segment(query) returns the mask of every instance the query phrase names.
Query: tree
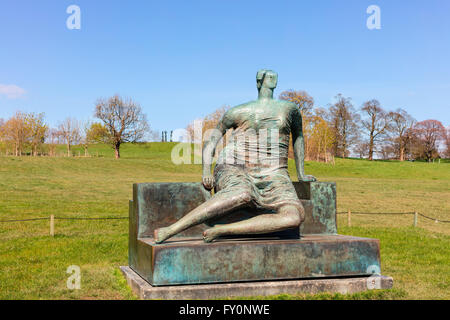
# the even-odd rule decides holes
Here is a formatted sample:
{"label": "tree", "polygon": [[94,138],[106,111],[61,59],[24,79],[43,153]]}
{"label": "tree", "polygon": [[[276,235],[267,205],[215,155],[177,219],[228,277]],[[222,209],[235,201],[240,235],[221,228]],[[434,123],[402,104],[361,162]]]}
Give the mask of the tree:
{"label": "tree", "polygon": [[358,122],[360,118],[354,108],[350,98],[343,97],[342,94],[338,94],[335,98],[336,102],[332,105],[329,108],[327,117],[334,134],[335,139],[333,147],[334,156],[346,157],[348,153],[348,149],[359,139],[359,131]]}
{"label": "tree", "polygon": [[388,114],[388,116],[391,120],[391,124],[390,129],[394,136],[393,141],[397,149],[398,157],[400,161],[405,161],[405,150],[407,145],[408,135],[408,129],[412,128],[416,120],[408,114],[405,110],[401,109],[397,109],[397,110]]}
{"label": "tree", "polygon": [[61,136],[64,140],[67,147],[67,155],[71,157],[71,146],[79,142],[81,137],[80,134],[80,129],[79,124],[77,120],[72,118],[66,118],[64,121],[59,124],[58,129],[59,132]]}
{"label": "tree", "polygon": [[109,142],[109,135],[108,130],[105,125],[101,124],[103,123],[93,122],[95,123],[90,124],[86,131],[86,138],[87,142],[91,144],[100,143],[108,144]]}
{"label": "tree", "polygon": [[306,91],[297,91],[290,89],[291,90],[284,91],[279,95],[279,99],[292,102],[297,105],[297,106],[301,112],[302,116],[303,117],[307,117],[311,112],[314,105],[314,101],[313,97],[309,95]]}
{"label": "tree", "polygon": [[56,145],[59,144],[60,144],[61,135],[59,131],[58,130],[54,128],[50,128],[47,132],[46,135],[46,139],[45,139],[49,148],[49,155],[51,156],[55,156],[56,154]]}
{"label": "tree", "polygon": [[367,101],[362,105],[361,111],[366,115],[366,119],[361,122],[363,127],[367,132],[369,136],[368,142],[369,144],[369,160],[373,160],[373,156],[375,144],[390,128],[390,119],[388,115],[380,105],[379,101],[375,99]]}
{"label": "tree", "polygon": [[311,129],[311,133],[309,137],[309,143],[308,158],[313,160],[320,161],[328,162],[330,157],[330,151],[335,141],[334,133],[332,129],[326,121],[322,117],[318,115],[310,116],[310,122],[312,125]]}
{"label": "tree", "polygon": [[46,134],[48,130],[48,126],[44,122],[44,113],[34,114],[36,113],[30,113],[25,116],[25,123],[28,128],[29,132],[29,136],[33,156],[37,156],[37,151],[39,146],[43,144],[45,141]]}
{"label": "tree", "polygon": [[438,147],[437,142],[446,138],[446,131],[444,127],[440,121],[436,120],[426,120],[417,123],[414,127],[414,131],[416,135],[418,144],[418,156],[422,158],[422,157],[429,162],[433,159],[438,157],[439,155]]}
{"label": "tree", "polygon": [[[303,132],[305,151],[305,158],[309,159],[311,154],[310,137],[312,133],[313,124],[309,122],[311,121],[312,111],[314,105],[314,101],[313,97],[309,95],[306,91],[300,90],[291,90],[284,91],[279,95],[279,99],[291,102],[295,104],[299,108],[302,119]],[[294,158],[294,152],[292,144],[290,144],[288,154],[289,152],[289,157]]]}
{"label": "tree", "polygon": [[95,116],[102,121],[108,132],[108,140],[114,149],[116,159],[120,159],[120,147],[122,143],[129,142],[139,142],[149,130],[149,125],[140,105],[131,99],[124,99],[117,95],[116,95],[107,99],[99,99],[96,104],[95,112]]}
{"label": "tree", "polygon": [[30,136],[29,128],[26,124],[26,114],[22,113],[23,112],[17,111],[3,126],[3,136],[5,141],[14,145],[14,152],[15,156],[21,156],[24,148]]}
{"label": "tree", "polygon": [[355,144],[353,150],[359,157],[361,159],[365,158],[368,154],[369,150],[369,145],[367,141],[361,140],[359,139]]}
{"label": "tree", "polygon": [[445,154],[444,154],[446,158],[450,158],[450,127],[447,127],[446,132],[445,142],[446,148]]}

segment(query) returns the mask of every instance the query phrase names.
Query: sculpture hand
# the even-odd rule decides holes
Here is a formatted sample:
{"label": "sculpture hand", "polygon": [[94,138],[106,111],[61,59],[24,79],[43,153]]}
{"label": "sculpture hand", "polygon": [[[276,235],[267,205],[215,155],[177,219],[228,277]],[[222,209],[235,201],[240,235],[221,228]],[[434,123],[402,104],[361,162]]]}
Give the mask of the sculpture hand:
{"label": "sculpture hand", "polygon": [[204,175],[202,181],[203,185],[205,188],[205,189],[209,190],[213,189],[215,184],[215,180],[213,176],[211,175]]}
{"label": "sculpture hand", "polygon": [[303,177],[299,177],[299,181],[310,182],[314,182],[318,180],[313,176],[311,175],[307,175]]}

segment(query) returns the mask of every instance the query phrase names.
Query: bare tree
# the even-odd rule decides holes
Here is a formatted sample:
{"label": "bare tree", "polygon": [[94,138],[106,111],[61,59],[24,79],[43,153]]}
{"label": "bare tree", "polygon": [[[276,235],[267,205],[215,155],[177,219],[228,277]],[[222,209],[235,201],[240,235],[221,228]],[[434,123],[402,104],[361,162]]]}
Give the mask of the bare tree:
{"label": "bare tree", "polygon": [[446,132],[445,128],[440,121],[436,120],[426,120],[417,123],[414,127],[414,130],[417,137],[418,147],[419,152],[418,156],[423,158],[429,162],[432,159],[439,157],[438,145],[438,141],[446,139]]}
{"label": "bare tree", "polygon": [[396,154],[396,149],[391,145],[387,143],[386,143],[382,145],[381,146],[378,151],[378,153],[383,160],[388,160],[394,158]]}
{"label": "bare tree", "polygon": [[388,114],[388,116],[391,120],[391,124],[390,128],[393,135],[393,141],[397,148],[398,157],[400,161],[405,161],[405,151],[407,144],[408,134],[408,130],[414,126],[415,120],[413,117],[408,114],[405,110],[401,109],[397,109],[397,110]]}
{"label": "bare tree", "polygon": [[302,90],[297,91],[290,89],[291,90],[284,91],[279,95],[279,99],[292,102],[297,105],[297,106],[301,112],[302,116],[304,117],[308,116],[311,112],[313,108],[314,104],[314,100],[312,96],[309,95],[306,91],[302,91]]}
{"label": "bare tree", "polygon": [[445,144],[446,146],[445,156],[446,158],[450,158],[450,127],[447,127],[446,130]]}
{"label": "bare tree", "polygon": [[123,142],[139,142],[145,135],[149,129],[149,126],[145,115],[142,111],[141,106],[137,103],[130,99],[124,99],[117,95],[107,99],[99,99],[96,104],[95,113],[95,117],[102,120],[109,134],[109,143],[114,147],[116,160],[120,158],[120,147]]}
{"label": "bare tree", "polygon": [[58,130],[54,128],[49,128],[51,129],[47,130],[46,135],[45,141],[46,141],[49,148],[49,156],[55,156],[56,154],[56,145],[60,143],[61,136],[59,131]]}
{"label": "bare tree", "polygon": [[361,159],[365,158],[368,154],[369,149],[369,145],[367,141],[362,140],[358,140],[355,144],[353,150],[359,157]]}
{"label": "bare tree", "polygon": [[64,140],[67,147],[67,155],[71,157],[71,146],[79,142],[80,140],[80,128],[79,124],[77,120],[72,118],[66,118],[64,121],[59,124],[58,129],[59,132],[61,136]]}
{"label": "bare tree", "polygon": [[364,103],[361,109],[362,112],[366,115],[366,119],[361,122],[363,127],[367,132],[369,136],[368,143],[369,141],[369,160],[373,160],[373,155],[376,142],[387,133],[388,130],[390,130],[390,119],[388,115],[380,105],[379,100],[373,99]]}
{"label": "bare tree", "polygon": [[335,98],[336,102],[328,108],[328,120],[334,132],[335,141],[334,142],[333,151],[335,156],[347,157],[349,148],[359,139],[359,128],[358,123],[360,118],[354,108],[350,98],[343,97],[342,94],[338,94]]}
{"label": "bare tree", "polygon": [[85,121],[81,123],[80,134],[80,143],[84,150],[84,156],[87,157],[88,155],[88,149],[89,145],[91,142],[89,138],[89,132],[91,125],[92,125],[90,121]]}

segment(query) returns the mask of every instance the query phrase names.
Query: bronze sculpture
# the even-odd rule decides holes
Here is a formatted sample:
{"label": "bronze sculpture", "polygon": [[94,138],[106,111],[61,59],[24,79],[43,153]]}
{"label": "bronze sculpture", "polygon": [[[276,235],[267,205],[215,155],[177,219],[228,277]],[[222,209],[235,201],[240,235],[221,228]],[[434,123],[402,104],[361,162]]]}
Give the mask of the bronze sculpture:
{"label": "bronze sculpture", "polygon": [[[293,139],[295,161],[299,181],[317,181],[313,176],[304,176],[304,145],[301,114],[296,105],[290,102],[273,100],[273,92],[277,85],[278,76],[274,71],[262,69],[257,74],[258,99],[235,107],[227,111],[214,132],[203,147],[203,186],[209,190],[215,187],[215,194],[208,200],[168,227],[155,230],[154,237],[156,243],[161,243],[173,236],[195,225],[229,214],[238,209],[248,207],[270,209],[273,213],[267,213],[234,223],[215,226],[205,231],[203,235],[205,242],[211,242],[215,239],[222,236],[254,234],[264,234],[299,227],[304,219],[304,209],[297,195],[288,173],[288,151],[291,134]],[[214,169],[214,175],[211,174],[212,161],[217,144],[228,129],[233,129],[232,138],[233,143],[229,144],[221,151]]]}

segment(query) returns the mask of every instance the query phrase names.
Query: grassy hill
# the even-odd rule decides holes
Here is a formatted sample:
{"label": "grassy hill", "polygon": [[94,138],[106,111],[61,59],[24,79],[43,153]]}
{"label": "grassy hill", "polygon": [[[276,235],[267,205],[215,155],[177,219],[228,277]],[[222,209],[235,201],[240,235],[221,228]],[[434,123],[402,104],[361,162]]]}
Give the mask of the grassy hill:
{"label": "grassy hill", "polygon": [[[174,165],[169,158],[174,143],[150,143],[136,145],[126,144],[121,148],[122,159],[115,161],[113,151],[109,146],[99,145],[91,146],[88,151],[94,157],[0,157],[0,220],[47,217],[51,214],[61,217],[127,217],[128,200],[132,198],[132,184],[138,182],[162,182],[201,181],[201,165]],[[127,265],[127,250],[128,220],[89,221],[77,220],[56,220],[56,237],[48,237],[48,220],[30,222],[0,223],[0,299],[47,298],[56,299],[133,298],[117,269],[118,265]],[[336,159],[335,165],[312,162],[306,162],[305,171],[323,181],[336,181],[338,188],[338,211],[379,212],[406,212],[417,211],[441,220],[450,220],[450,163],[439,163],[376,161],[349,159]],[[349,298],[449,298],[450,268],[450,225],[419,218],[419,228],[412,228],[413,219],[412,215],[352,215],[352,227],[347,227],[345,214],[338,217],[339,233],[379,238],[381,243],[382,273],[394,277],[396,290],[381,294],[372,293]],[[80,265],[82,274],[82,290],[71,291],[66,288],[66,268],[71,265]],[[85,154],[81,147],[74,147],[74,154]],[[294,163],[290,162],[290,173],[295,181]],[[57,146],[62,154],[65,146]]]}

